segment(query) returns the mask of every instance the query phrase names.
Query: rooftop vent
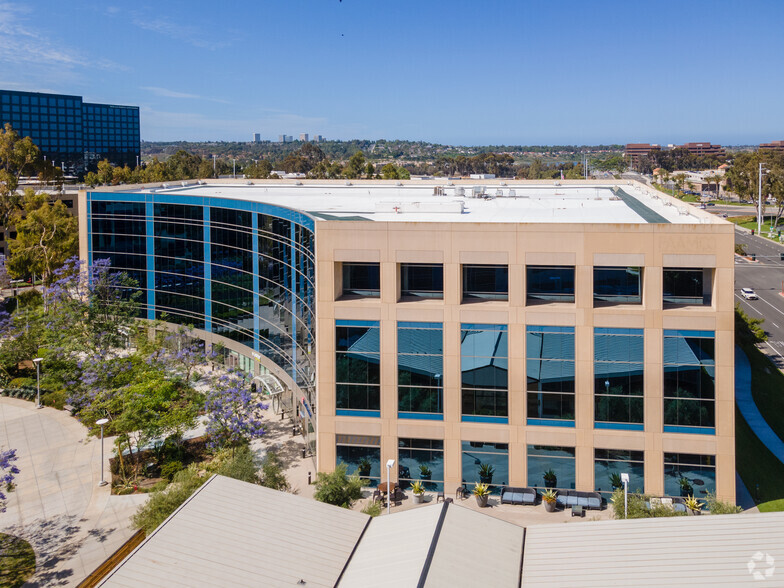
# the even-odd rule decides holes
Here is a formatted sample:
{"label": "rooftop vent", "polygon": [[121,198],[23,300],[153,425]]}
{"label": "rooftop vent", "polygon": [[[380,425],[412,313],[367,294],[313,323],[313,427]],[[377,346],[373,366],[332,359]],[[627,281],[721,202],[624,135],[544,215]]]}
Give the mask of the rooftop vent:
{"label": "rooftop vent", "polygon": [[348,181],[344,184],[347,186],[351,186],[353,184],[349,181]]}
{"label": "rooftop vent", "polygon": [[464,197],[465,195],[465,190],[463,186],[457,186],[455,189],[455,196],[458,197]]}
{"label": "rooftop vent", "polygon": [[167,183],[163,183],[162,186],[165,189],[169,188],[169,185]]}
{"label": "rooftop vent", "polygon": [[514,189],[510,189],[508,195],[508,197],[512,198],[516,198],[516,190]]}
{"label": "rooftop vent", "polygon": [[182,180],[181,185],[182,187],[186,187],[188,185],[187,182],[183,181]]}

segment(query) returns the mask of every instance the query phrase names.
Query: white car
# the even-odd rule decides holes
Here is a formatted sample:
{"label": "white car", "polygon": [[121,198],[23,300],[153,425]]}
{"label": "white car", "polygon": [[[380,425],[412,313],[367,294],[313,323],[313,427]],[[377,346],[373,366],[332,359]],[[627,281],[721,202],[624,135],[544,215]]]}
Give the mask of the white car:
{"label": "white car", "polygon": [[748,300],[754,300],[758,299],[758,297],[752,288],[742,288],[740,292],[741,292],[742,297]]}

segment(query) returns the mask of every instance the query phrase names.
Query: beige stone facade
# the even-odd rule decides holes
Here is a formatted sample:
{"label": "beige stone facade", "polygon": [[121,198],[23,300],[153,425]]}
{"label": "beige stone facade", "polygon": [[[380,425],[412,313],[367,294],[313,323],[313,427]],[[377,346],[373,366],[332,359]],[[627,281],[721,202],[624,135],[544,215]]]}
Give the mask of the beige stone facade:
{"label": "beige stone facade", "polygon": [[[576,490],[594,490],[594,448],[645,451],[645,492],[664,495],[664,452],[715,455],[717,495],[724,500],[735,500],[733,257],[735,236],[729,223],[617,224],[567,224],[322,221],[316,223],[317,277],[318,470],[331,471],[336,465],[336,435],[369,435],[381,437],[381,463],[397,458],[398,437],[436,439],[444,441],[445,488],[448,494],[461,484],[461,441],[482,441],[509,444],[509,485],[526,487],[526,445],[533,444],[575,447]],[[715,435],[663,433],[663,333],[665,329],[715,330]],[[593,327],[644,328],[645,371],[644,431],[594,429]],[[576,408],[574,428],[526,425],[525,325],[571,326],[575,328]],[[508,425],[461,422],[460,323],[488,323],[508,325],[509,359]],[[397,418],[396,321],[443,322],[444,337],[444,421],[422,421]],[[379,320],[381,329],[381,399],[380,418],[335,415],[335,320]],[[593,266],[641,266],[643,270],[643,304],[593,307]],[[712,275],[712,305],[662,308],[662,268],[710,268]],[[575,265],[575,303],[526,304],[525,265]],[[464,303],[461,299],[461,264],[509,264],[509,300]],[[444,299],[399,303],[400,263],[444,263]],[[341,299],[341,264],[345,262],[380,262],[381,290],[380,298]]]}

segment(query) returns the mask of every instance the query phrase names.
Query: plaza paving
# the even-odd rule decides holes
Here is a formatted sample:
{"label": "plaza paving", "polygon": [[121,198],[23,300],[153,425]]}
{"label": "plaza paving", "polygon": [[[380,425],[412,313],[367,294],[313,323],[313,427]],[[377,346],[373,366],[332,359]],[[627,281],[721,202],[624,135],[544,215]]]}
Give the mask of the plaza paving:
{"label": "plaza paving", "polygon": [[[65,412],[50,408],[36,409],[33,402],[1,397],[0,402],[0,447],[17,449],[19,473],[16,480],[16,489],[8,494],[7,511],[0,515],[0,531],[20,536],[31,543],[37,555],[36,572],[28,586],[69,586],[78,584],[133,534],[129,519],[139,505],[146,500],[147,495],[111,496],[109,486],[100,487],[100,441],[87,436],[87,429]],[[106,440],[106,474],[112,445],[111,440]]]}

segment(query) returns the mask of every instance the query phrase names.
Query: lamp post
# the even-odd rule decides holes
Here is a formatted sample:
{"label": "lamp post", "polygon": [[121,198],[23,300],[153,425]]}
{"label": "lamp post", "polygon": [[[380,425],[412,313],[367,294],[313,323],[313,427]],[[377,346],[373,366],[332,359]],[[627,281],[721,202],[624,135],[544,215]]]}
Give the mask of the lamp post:
{"label": "lamp post", "polygon": [[761,236],[761,231],[763,216],[762,185],[763,167],[764,163],[760,161],[759,166],[758,191],[758,202],[759,206],[758,213],[758,223],[757,234]]}
{"label": "lamp post", "polygon": [[391,470],[395,463],[395,459],[389,459],[386,464],[387,470],[387,514],[390,514],[391,510],[391,505],[392,491],[390,481],[391,474]]}
{"label": "lamp post", "polygon": [[40,357],[32,359],[36,367],[37,384],[36,407],[37,409],[41,409],[42,407],[40,400],[40,362],[44,359]]}
{"label": "lamp post", "polygon": [[104,425],[110,421],[106,418],[103,418],[96,421],[96,425],[100,425],[101,434],[100,438],[101,446],[101,479],[98,485],[102,487],[103,486],[107,485],[107,483],[104,479]]}
{"label": "lamp post", "polygon": [[628,513],[628,493],[629,473],[620,473],[621,479],[624,486],[624,517],[626,520]]}

